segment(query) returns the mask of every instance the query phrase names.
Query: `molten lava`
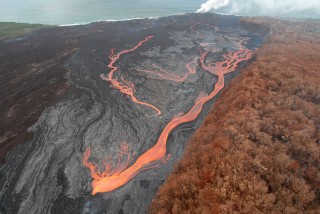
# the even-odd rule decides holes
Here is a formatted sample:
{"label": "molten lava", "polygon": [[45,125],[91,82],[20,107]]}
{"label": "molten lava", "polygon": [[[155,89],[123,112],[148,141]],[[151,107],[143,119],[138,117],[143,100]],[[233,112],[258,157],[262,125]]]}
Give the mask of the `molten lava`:
{"label": "molten lava", "polygon": [[[250,59],[254,54],[249,50],[241,50],[224,55],[224,61],[214,63],[206,64],[205,60],[208,54],[214,50],[201,53],[199,60],[200,66],[204,71],[217,76],[217,81],[212,92],[208,95],[202,92],[195,101],[195,105],[185,114],[179,115],[173,118],[167,125],[162,132],[156,144],[151,148],[140,156],[132,165],[128,166],[130,161],[128,156],[126,163],[120,166],[117,166],[115,170],[110,171],[110,165],[105,165],[106,167],[105,171],[101,173],[98,169],[98,166],[88,161],[91,154],[90,148],[87,148],[84,154],[83,164],[90,169],[92,178],[93,178],[92,185],[93,188],[92,193],[93,195],[100,192],[110,192],[124,185],[140,172],[149,168],[153,168],[160,161],[165,161],[166,155],[166,146],[169,133],[180,124],[195,120],[200,113],[205,103],[217,95],[225,85],[224,80],[224,75],[234,71],[240,62]],[[111,54],[110,58],[112,62],[108,65],[112,70],[107,79],[118,88],[128,94],[132,98],[134,97],[132,91],[128,90],[132,85],[125,86],[121,84],[115,79],[112,78],[113,74],[117,69],[113,65],[119,58],[122,54],[127,53],[134,50],[150,38],[148,37],[132,49],[120,52],[117,54]],[[182,78],[164,71],[163,75],[159,75],[158,72],[150,72],[154,75],[179,82]],[[191,74],[195,69],[188,70]]]}
{"label": "molten lava", "polygon": [[136,69],[139,71],[155,76],[160,77],[158,78],[177,82],[183,82],[187,79],[190,74],[195,74],[196,72],[195,66],[197,62],[197,58],[194,58],[192,61],[187,64],[186,65],[185,67],[188,72],[183,75],[182,77],[178,75],[168,71],[156,65],[152,65],[158,70],[152,70],[140,69]]}
{"label": "molten lava", "polygon": [[152,36],[148,36],[137,44],[137,45],[130,49],[121,51],[117,53],[114,53],[115,49],[112,49],[110,54],[109,56],[110,62],[107,67],[111,69],[110,73],[106,76],[102,74],[101,77],[102,79],[110,82],[114,88],[115,88],[119,89],[121,93],[125,94],[130,97],[132,101],[138,104],[147,106],[157,111],[158,115],[161,115],[161,113],[160,109],[159,109],[153,105],[142,101],[140,101],[136,98],[134,94],[136,91],[132,82],[128,81],[127,81],[122,78],[122,81],[118,81],[118,80],[114,75],[118,69],[119,68],[114,65],[124,53],[125,54],[135,51],[138,48],[144,43],[154,37]]}

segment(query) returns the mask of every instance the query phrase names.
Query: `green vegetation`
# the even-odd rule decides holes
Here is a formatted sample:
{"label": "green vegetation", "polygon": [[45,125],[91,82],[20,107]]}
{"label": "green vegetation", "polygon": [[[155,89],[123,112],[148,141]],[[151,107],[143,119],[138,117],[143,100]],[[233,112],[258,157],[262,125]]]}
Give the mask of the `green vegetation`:
{"label": "green vegetation", "polygon": [[320,23],[320,19],[313,19],[309,18],[304,20],[306,21],[306,22],[319,24]]}
{"label": "green vegetation", "polygon": [[14,37],[25,34],[29,33],[34,30],[43,28],[48,27],[47,25],[35,24],[20,23],[8,22],[0,22],[0,38],[5,37]]}

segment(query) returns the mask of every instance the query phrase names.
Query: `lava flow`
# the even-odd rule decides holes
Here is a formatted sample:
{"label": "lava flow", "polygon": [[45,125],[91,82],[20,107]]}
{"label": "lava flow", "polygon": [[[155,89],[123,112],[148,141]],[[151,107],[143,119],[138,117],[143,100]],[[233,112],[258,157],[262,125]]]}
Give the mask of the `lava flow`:
{"label": "lava flow", "polygon": [[[110,192],[122,186],[140,172],[154,166],[154,164],[162,160],[166,157],[166,146],[169,133],[176,127],[181,124],[195,120],[201,111],[204,104],[218,94],[218,93],[224,86],[224,75],[234,71],[240,62],[250,59],[254,54],[249,50],[241,50],[229,53],[223,56],[225,60],[207,65],[205,61],[206,58],[209,53],[215,51],[207,51],[202,53],[199,60],[200,66],[202,69],[218,77],[217,83],[214,86],[214,90],[208,95],[201,94],[196,101],[194,106],[185,114],[181,116],[177,116],[169,122],[162,132],[157,142],[154,146],[144,153],[130,166],[123,169],[123,167],[118,167],[111,173],[107,167],[103,173],[98,170],[98,166],[92,163],[88,162],[91,152],[90,148],[87,149],[84,155],[83,164],[89,168],[93,179],[92,184],[93,189],[92,192],[93,195],[100,192]],[[119,58],[119,55],[115,56]]]}
{"label": "lava flow", "polygon": [[188,72],[183,75],[182,77],[178,75],[168,71],[156,65],[152,65],[157,69],[157,71],[153,70],[139,69],[136,70],[155,76],[156,76],[162,79],[168,80],[176,82],[183,82],[187,79],[190,74],[195,74],[196,72],[196,70],[194,66],[192,65],[195,65],[197,61],[197,58],[194,58],[192,61],[187,64],[186,65],[185,67]]}
{"label": "lava flow", "polygon": [[138,48],[144,43],[148,41],[150,39],[154,37],[152,36],[148,36],[137,44],[137,45],[130,49],[121,51],[117,53],[114,53],[115,49],[111,49],[111,53],[109,56],[110,62],[107,67],[111,69],[110,73],[106,76],[102,74],[101,77],[102,79],[110,82],[114,88],[115,88],[119,89],[121,93],[128,95],[131,99],[134,102],[141,105],[144,105],[153,109],[157,111],[158,115],[161,115],[161,111],[158,108],[151,104],[138,100],[134,94],[136,92],[133,83],[129,81],[127,81],[122,78],[122,82],[117,80],[117,78],[113,76],[118,69],[119,68],[114,65],[124,53],[125,54],[135,51]]}

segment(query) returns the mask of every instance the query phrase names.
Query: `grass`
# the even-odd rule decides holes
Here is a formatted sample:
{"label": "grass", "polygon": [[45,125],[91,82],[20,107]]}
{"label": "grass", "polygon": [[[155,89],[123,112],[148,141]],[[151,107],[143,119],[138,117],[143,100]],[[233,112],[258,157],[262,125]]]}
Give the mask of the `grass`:
{"label": "grass", "polygon": [[22,35],[27,34],[35,30],[43,28],[48,27],[48,25],[36,24],[19,23],[11,22],[0,22],[0,38],[7,37],[14,37]]}

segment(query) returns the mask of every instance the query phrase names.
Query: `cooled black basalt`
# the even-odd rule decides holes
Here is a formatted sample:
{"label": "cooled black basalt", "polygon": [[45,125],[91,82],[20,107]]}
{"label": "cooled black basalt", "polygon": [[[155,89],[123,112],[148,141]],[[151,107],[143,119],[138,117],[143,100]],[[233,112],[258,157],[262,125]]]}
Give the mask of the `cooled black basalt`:
{"label": "cooled black basalt", "polygon": [[[190,75],[183,83],[162,79],[137,70],[142,69],[153,69],[155,64],[182,77],[186,72],[185,65],[200,54],[199,50],[214,48],[217,54],[209,55],[207,61],[217,61],[226,52],[238,50],[238,42],[247,38],[243,45],[252,50],[260,45],[267,36],[268,31],[257,28],[253,31],[240,24],[240,17],[209,14],[190,14],[154,19],[147,19],[116,22],[99,22],[81,26],[51,28],[38,31],[19,39],[0,40],[1,60],[0,74],[4,77],[0,83],[3,125],[1,126],[0,147],[5,140],[6,136],[26,133],[26,127],[33,135],[32,140],[20,139],[19,144],[24,142],[8,153],[5,163],[0,166],[0,212],[5,213],[144,213],[149,205],[158,188],[164,181],[171,170],[173,165],[182,156],[184,146],[191,135],[201,122],[216,98],[206,104],[200,116],[194,122],[181,125],[170,134],[167,146],[167,152],[171,157],[168,162],[150,170],[143,171],[125,185],[109,193],[101,193],[91,196],[91,178],[89,170],[82,164],[83,153],[88,146],[92,151],[91,161],[102,166],[102,161],[110,157],[116,162],[121,144],[125,141],[134,160],[154,145],[163,129],[170,120],[180,112],[185,112],[193,106],[195,100],[202,91],[207,93],[211,90],[217,78],[205,72],[197,65],[196,74]],[[117,63],[118,69],[116,76],[132,81],[135,85],[137,98],[157,106],[163,112],[160,117],[153,109],[135,103],[117,89],[110,87],[110,83],[101,79],[100,75],[109,73],[108,65],[110,52],[113,47],[118,51],[131,48],[149,35],[155,36],[135,51],[122,56]],[[28,119],[37,123],[23,126],[15,134],[16,121],[22,120],[24,116],[20,111],[13,113],[14,106],[26,105],[25,114],[29,114],[37,103],[34,115]],[[237,71],[226,76],[227,83],[239,73],[241,67],[247,65],[243,62]],[[50,82],[56,87],[50,89]]]}

